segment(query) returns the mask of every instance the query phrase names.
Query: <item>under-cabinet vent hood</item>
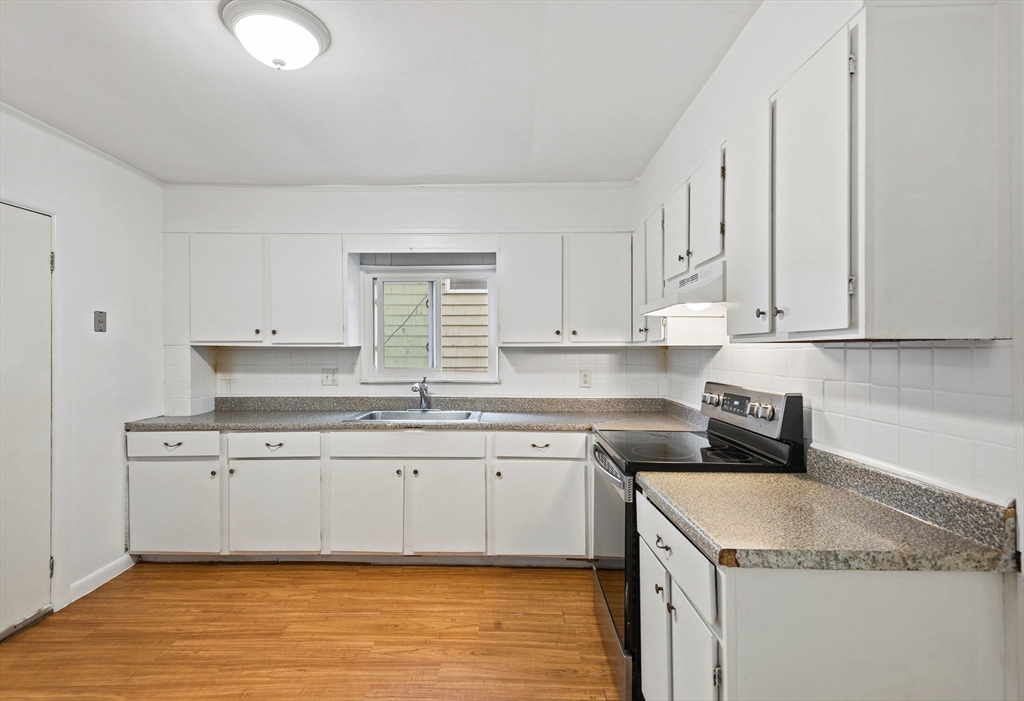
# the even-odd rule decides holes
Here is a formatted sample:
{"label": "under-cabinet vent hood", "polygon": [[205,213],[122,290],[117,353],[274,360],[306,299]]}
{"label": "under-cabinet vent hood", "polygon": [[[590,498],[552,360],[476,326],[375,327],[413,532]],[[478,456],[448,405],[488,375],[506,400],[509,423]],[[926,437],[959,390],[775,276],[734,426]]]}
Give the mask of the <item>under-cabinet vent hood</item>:
{"label": "under-cabinet vent hood", "polygon": [[[722,305],[725,301],[725,260],[720,260],[680,277],[677,281],[671,283],[672,287],[666,287],[666,291],[675,288],[668,296],[639,308],[642,315],[655,316],[721,316],[724,312]],[[702,309],[702,305],[712,305]]]}

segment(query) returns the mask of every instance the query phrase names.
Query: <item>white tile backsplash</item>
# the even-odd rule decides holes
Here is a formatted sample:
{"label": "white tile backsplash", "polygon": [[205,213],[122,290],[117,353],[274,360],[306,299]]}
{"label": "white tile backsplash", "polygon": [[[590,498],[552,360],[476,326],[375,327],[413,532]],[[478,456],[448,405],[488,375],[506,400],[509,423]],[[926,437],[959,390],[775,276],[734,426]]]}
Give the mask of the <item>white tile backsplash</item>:
{"label": "white tile backsplash", "polygon": [[667,375],[663,383],[665,396],[698,408],[703,384],[709,380],[804,394],[805,422],[814,443],[882,461],[951,484],[974,488],[999,496],[1014,495],[1021,465],[1014,465],[1013,383],[1012,348],[1010,341],[960,342],[788,344],[784,346],[728,345],[719,350],[669,349],[667,356]]}

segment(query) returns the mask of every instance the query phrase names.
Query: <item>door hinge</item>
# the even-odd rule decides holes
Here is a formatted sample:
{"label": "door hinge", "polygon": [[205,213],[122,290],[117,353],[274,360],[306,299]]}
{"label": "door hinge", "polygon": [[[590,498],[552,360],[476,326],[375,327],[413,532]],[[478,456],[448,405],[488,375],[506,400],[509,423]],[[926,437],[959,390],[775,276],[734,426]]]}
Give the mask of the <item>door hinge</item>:
{"label": "door hinge", "polygon": [[848,69],[850,74],[856,74],[856,65],[857,61],[856,56],[851,54],[848,58]]}
{"label": "door hinge", "polygon": [[53,579],[54,571],[54,559],[52,555],[49,560],[49,577]]}
{"label": "door hinge", "polygon": [[725,227],[724,222],[720,222],[720,234],[723,235],[725,234]]}
{"label": "door hinge", "polygon": [[856,281],[855,277],[848,277],[848,295],[854,295],[856,290]]}
{"label": "door hinge", "polygon": [[721,166],[721,176],[723,179],[726,175],[726,168],[723,164],[723,166]]}
{"label": "door hinge", "polygon": [[722,682],[722,670],[721,666],[716,666],[713,670],[713,686],[717,687],[721,686]]}
{"label": "door hinge", "polygon": [[55,256],[54,252],[51,252],[50,257],[50,268],[51,272],[55,272]]}

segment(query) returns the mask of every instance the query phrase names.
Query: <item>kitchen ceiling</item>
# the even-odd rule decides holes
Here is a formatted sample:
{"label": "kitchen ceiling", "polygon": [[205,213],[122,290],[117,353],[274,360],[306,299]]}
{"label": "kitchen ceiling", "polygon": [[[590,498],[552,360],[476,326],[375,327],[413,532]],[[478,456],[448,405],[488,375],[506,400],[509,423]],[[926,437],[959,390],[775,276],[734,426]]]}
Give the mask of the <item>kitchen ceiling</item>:
{"label": "kitchen ceiling", "polygon": [[324,21],[333,36],[330,49],[305,69],[281,73],[255,61],[220,21],[217,0],[146,0],[126,3],[103,0],[4,0],[0,5],[0,100],[167,182],[282,185],[627,181],[638,176],[754,12],[761,0],[650,2],[421,2],[305,0],[299,3]]}

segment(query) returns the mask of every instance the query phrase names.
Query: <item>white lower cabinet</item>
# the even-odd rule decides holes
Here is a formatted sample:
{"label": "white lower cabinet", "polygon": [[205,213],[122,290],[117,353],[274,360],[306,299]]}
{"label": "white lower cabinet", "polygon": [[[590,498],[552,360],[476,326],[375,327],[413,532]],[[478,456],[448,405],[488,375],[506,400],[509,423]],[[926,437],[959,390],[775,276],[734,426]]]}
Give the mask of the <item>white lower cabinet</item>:
{"label": "white lower cabinet", "polygon": [[485,465],[483,461],[433,460],[406,461],[410,485],[407,490],[409,504],[409,522],[410,541],[406,545],[406,553],[484,553],[486,548],[485,487]]}
{"label": "white lower cabinet", "polygon": [[670,585],[668,573],[643,539],[639,539],[639,546],[641,627],[641,666],[642,688],[646,701],[666,701],[671,698],[671,679],[672,667],[669,622]]}
{"label": "white lower cabinet", "polygon": [[400,461],[331,460],[330,550],[337,552],[385,553],[402,554],[404,547],[405,513],[405,465]]}
{"label": "white lower cabinet", "polygon": [[320,459],[253,460],[229,460],[229,549],[233,552],[319,552],[321,547],[321,526]]}
{"label": "white lower cabinet", "polygon": [[691,605],[676,582],[672,580],[670,619],[671,642],[672,696],[673,701],[711,701],[718,698],[715,676],[715,670],[718,664],[718,645],[717,640]]}
{"label": "white lower cabinet", "polygon": [[585,556],[586,552],[586,498],[585,463],[581,461],[521,460],[500,460],[495,463],[492,486],[493,500],[493,553],[499,555]]}
{"label": "white lower cabinet", "polygon": [[132,553],[217,553],[221,550],[220,519],[221,484],[219,464],[217,459],[133,461],[129,463],[129,548]]}

